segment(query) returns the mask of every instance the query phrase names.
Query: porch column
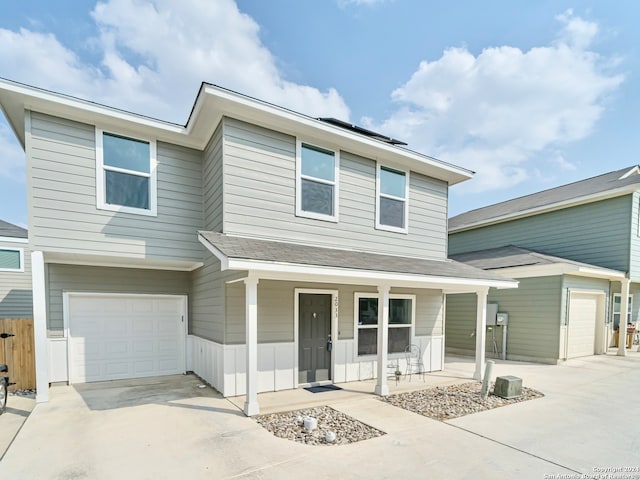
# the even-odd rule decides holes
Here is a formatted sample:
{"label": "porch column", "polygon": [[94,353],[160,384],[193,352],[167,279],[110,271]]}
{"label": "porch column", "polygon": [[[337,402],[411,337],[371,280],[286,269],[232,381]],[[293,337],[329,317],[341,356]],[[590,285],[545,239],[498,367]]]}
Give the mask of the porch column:
{"label": "porch column", "polygon": [[390,286],[381,284],[378,288],[378,327],[377,350],[377,379],[374,392],[378,395],[385,396],[389,395],[389,390],[387,382],[388,346],[389,305],[389,298]]}
{"label": "porch column", "polygon": [[36,403],[47,402],[49,398],[48,363],[47,330],[45,267],[43,253],[42,251],[34,251],[31,253],[32,275],[32,287],[33,309],[34,331],[34,343],[36,374]]}
{"label": "porch column", "polygon": [[625,278],[621,282],[621,295],[620,318],[618,336],[618,349],[617,356],[626,356],[626,344],[627,338],[626,334],[628,311],[628,301],[630,285],[630,279]]}
{"label": "porch column", "polygon": [[244,405],[244,413],[248,416],[252,416],[259,413],[259,407],[257,399],[257,291],[258,279],[254,277],[249,277],[243,280],[245,284],[246,318],[246,397]]}
{"label": "porch column", "polygon": [[486,333],[486,309],[488,289],[484,289],[476,292],[477,298],[476,336],[476,364],[473,378],[477,380],[481,380],[484,372]]}

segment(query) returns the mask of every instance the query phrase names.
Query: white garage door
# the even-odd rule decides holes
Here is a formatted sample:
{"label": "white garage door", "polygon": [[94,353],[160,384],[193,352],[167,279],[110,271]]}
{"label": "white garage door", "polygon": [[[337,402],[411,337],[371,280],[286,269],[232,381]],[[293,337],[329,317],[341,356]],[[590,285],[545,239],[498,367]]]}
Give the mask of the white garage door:
{"label": "white garage door", "polygon": [[145,377],[185,373],[185,298],[180,296],[131,295],[68,294],[69,356],[70,382],[75,383]]}
{"label": "white garage door", "polygon": [[572,292],[570,298],[568,330],[567,358],[571,358],[583,356],[593,355],[595,348],[597,319],[599,310],[599,295]]}

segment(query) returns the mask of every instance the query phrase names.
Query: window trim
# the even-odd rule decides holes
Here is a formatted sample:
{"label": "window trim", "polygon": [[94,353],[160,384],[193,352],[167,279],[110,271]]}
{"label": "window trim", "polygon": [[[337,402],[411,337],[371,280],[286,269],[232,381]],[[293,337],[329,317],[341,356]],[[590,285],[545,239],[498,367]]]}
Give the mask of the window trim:
{"label": "window trim", "polygon": [[[409,195],[410,171],[388,166],[377,162],[376,171],[376,203],[375,228],[379,230],[383,230],[398,233],[408,234],[409,218]],[[380,201],[381,197],[404,202],[405,206],[404,211],[404,228],[395,227],[383,224],[380,223]],[[387,194],[381,193],[381,177],[380,173],[382,168],[405,174],[405,198],[402,198]]]}
{"label": "window trim", "polygon": [[[613,328],[614,322],[614,315],[621,315],[621,311],[616,313],[615,310],[616,298],[620,298],[620,309],[622,304],[622,293],[614,293],[612,299],[611,313],[610,322]],[[633,323],[633,294],[628,294],[628,313],[627,311],[628,318],[626,323],[625,321],[625,326],[629,322]]]}
{"label": "window trim", "polygon": [[[102,210],[157,217],[157,149],[156,140],[127,134],[123,134],[110,130],[106,130],[96,127],[96,208]],[[149,173],[104,165],[104,158],[103,137],[105,133],[136,141],[145,142],[149,144],[150,157],[149,169]],[[106,203],[106,171],[111,171],[149,178],[149,209],[145,209],[121,205],[110,204]]]}
{"label": "window trim", "polygon": [[[303,217],[337,223],[339,218],[339,179],[340,157],[339,150],[317,145],[300,139],[296,139],[296,200],[295,213],[297,217]],[[333,202],[334,210],[333,215],[328,215],[302,210],[302,179],[310,180],[315,182],[334,186],[334,195]],[[334,157],[334,181],[332,182],[322,179],[305,175],[302,174],[302,151],[303,145],[333,153]]]}
{"label": "window trim", "polygon": [[0,251],[12,251],[19,252],[19,262],[20,266],[18,269],[10,268],[0,268],[0,272],[5,272],[22,273],[25,271],[24,258],[24,249],[20,248],[12,247],[5,247],[0,247]]}
{"label": "window trim", "polygon": [[[368,325],[358,326],[359,308],[359,302],[360,298],[377,298],[379,301],[379,294],[376,292],[354,292],[354,334],[353,338],[354,342],[353,351],[353,355],[354,361],[374,360],[377,359],[377,354],[358,355],[358,336],[360,328],[367,329],[379,329],[379,319],[377,325]],[[410,328],[410,342],[413,343],[415,334],[416,312],[416,294],[389,294],[389,300],[394,299],[409,299],[412,301],[411,306],[411,322],[409,325],[395,324],[389,324],[388,328]],[[388,359],[398,359],[406,357],[404,352],[387,353]]]}

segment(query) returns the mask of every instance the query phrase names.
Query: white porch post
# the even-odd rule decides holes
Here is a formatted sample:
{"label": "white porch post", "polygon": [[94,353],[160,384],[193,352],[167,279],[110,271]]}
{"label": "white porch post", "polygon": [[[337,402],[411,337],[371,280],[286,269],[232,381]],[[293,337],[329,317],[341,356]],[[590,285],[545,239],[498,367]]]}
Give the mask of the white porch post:
{"label": "white porch post", "polygon": [[473,378],[477,380],[481,380],[484,372],[485,355],[486,325],[486,309],[488,289],[484,289],[476,292],[477,298],[476,338],[476,363]]}
{"label": "white porch post", "polygon": [[42,251],[35,251],[31,252],[32,274],[33,315],[34,323],[34,342],[36,373],[36,402],[40,403],[49,401],[48,360],[47,337],[46,289],[45,280],[45,267],[43,253]]}
{"label": "white porch post", "polygon": [[627,336],[626,331],[627,327],[628,307],[628,301],[630,285],[630,280],[626,278],[621,281],[621,295],[620,318],[618,336],[618,349],[617,356],[626,356],[626,344]]}
{"label": "white porch post", "polygon": [[254,277],[249,277],[244,280],[245,286],[246,316],[246,397],[244,405],[244,413],[248,416],[252,416],[259,413],[259,407],[257,399],[257,291],[258,279]]}
{"label": "white porch post", "polygon": [[387,380],[388,336],[389,314],[389,298],[390,286],[381,284],[378,288],[378,317],[377,368],[377,379],[375,389],[375,394],[383,396],[389,395],[389,390]]}

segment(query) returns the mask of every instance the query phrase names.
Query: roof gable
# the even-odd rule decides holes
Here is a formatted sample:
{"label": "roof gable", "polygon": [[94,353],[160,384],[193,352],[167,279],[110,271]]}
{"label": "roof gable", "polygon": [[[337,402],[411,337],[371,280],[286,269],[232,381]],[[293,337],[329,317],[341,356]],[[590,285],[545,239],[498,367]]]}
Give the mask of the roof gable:
{"label": "roof gable", "polygon": [[28,237],[28,231],[25,229],[16,225],[0,220],[0,237],[27,239]]}

